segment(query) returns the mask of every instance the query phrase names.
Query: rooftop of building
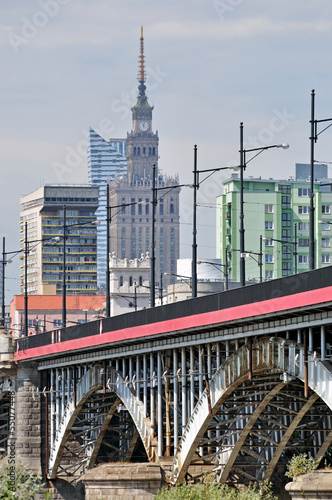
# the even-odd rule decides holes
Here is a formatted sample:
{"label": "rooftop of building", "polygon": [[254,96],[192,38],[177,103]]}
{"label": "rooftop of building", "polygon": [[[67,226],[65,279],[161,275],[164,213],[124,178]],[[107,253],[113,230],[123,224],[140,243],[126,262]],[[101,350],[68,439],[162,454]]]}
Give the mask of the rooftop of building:
{"label": "rooftop of building", "polygon": [[[66,305],[67,311],[73,310],[86,311],[95,311],[103,308],[103,303],[106,299],[105,295],[67,295],[66,300]],[[28,300],[28,306],[30,312],[35,310],[40,311],[62,310],[62,295],[29,295]],[[24,295],[15,295],[11,303],[15,308],[17,310],[24,310]]]}

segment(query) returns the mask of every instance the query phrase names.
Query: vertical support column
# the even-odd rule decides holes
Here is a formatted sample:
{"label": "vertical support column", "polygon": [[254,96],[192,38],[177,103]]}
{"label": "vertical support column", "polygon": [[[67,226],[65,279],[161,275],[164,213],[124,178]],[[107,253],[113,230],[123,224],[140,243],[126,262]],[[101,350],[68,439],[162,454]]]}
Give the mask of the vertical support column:
{"label": "vertical support column", "polygon": [[157,379],[158,395],[157,399],[158,411],[158,455],[159,457],[163,456],[163,416],[162,393],[162,381],[163,383],[162,375],[162,371],[161,354],[162,353],[158,352],[157,363],[157,373],[158,381]]}
{"label": "vertical support column", "polygon": [[297,329],[297,342],[298,344],[302,344],[302,340],[301,329]]}
{"label": "vertical support column", "polygon": [[321,359],[322,361],[325,360],[326,356],[326,343],[325,330],[325,326],[323,325],[321,325]]}
{"label": "vertical support column", "polygon": [[140,364],[139,355],[137,355],[136,358],[136,395],[139,400],[140,398]]}
{"label": "vertical support column", "polygon": [[220,368],[221,364],[221,355],[220,344],[221,343],[217,342],[216,347],[216,365],[217,371]]}
{"label": "vertical support column", "polygon": [[153,437],[155,434],[155,407],[154,386],[154,357],[153,353],[150,353],[150,405],[151,425],[151,430]]}
{"label": "vertical support column", "polygon": [[55,383],[55,389],[56,407],[55,412],[56,410],[56,432],[59,428],[60,422],[60,399],[59,380],[59,369],[56,369],[55,378],[56,376]]}
{"label": "vertical support column", "polygon": [[61,370],[61,415],[65,414],[64,413],[65,405],[65,370],[63,367]]}
{"label": "vertical support column", "polygon": [[207,346],[207,350],[208,364],[207,362],[208,379],[211,380],[212,376],[212,366],[211,349],[211,344],[208,344]]}
{"label": "vertical support column", "polygon": [[309,352],[311,352],[312,353],[314,349],[313,344],[313,329],[311,326],[309,329]]}
{"label": "vertical support column", "polygon": [[182,434],[183,434],[187,421],[187,407],[186,380],[186,354],[185,347],[182,347],[181,352],[181,361],[182,383]]}
{"label": "vertical support column", "polygon": [[27,366],[19,366],[13,389],[15,392],[14,400],[15,424],[15,435],[11,441],[16,441],[15,446],[17,460],[19,458],[23,465],[27,466],[29,470],[34,474],[41,474],[41,457],[42,453],[41,438],[41,393],[36,390],[40,388],[40,374],[37,370],[36,365],[31,363]]}
{"label": "vertical support column", "polygon": [[226,360],[227,360],[230,354],[229,342],[228,339],[225,343],[225,352]]}
{"label": "vertical support column", "polygon": [[193,412],[195,404],[194,382],[194,347],[190,345],[190,415]]}
{"label": "vertical support column", "polygon": [[176,454],[178,446],[178,438],[179,434],[178,425],[178,378],[177,374],[178,366],[178,354],[176,348],[174,348],[173,353],[173,362],[174,376],[173,403],[173,415],[174,423],[173,421],[174,427],[174,455]]}
{"label": "vertical support column", "polygon": [[203,362],[204,350],[204,346],[203,345],[199,346],[199,396],[200,398],[203,392],[203,383],[204,379],[203,368],[204,364]]}
{"label": "vertical support column", "polygon": [[143,356],[143,399],[144,417],[148,416],[147,415],[147,393],[148,389],[147,378],[147,356],[145,353]]}
{"label": "vertical support column", "polygon": [[50,428],[51,438],[51,449],[53,448],[55,435],[54,429],[55,429],[54,423],[55,415],[55,407],[54,380],[54,369],[51,369],[50,384],[50,415],[50,424],[51,430]]}

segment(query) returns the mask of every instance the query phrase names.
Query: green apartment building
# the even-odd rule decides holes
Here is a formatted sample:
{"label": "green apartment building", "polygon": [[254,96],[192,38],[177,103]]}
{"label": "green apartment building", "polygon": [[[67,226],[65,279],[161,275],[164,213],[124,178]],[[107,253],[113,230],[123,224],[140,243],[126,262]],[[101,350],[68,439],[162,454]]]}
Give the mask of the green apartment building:
{"label": "green apartment building", "polygon": [[[310,181],[303,178],[300,174],[302,165],[297,165],[296,179],[280,180],[255,178],[251,177],[243,180],[244,213],[246,282],[257,282],[260,278],[260,253],[262,253],[262,280],[273,279],[308,270],[309,266],[309,223]],[[225,265],[227,256],[230,279],[240,282],[240,183],[239,174],[233,174],[231,178],[223,184],[223,194],[217,198],[217,212],[216,221],[217,239],[216,243],[217,255]],[[314,181],[315,267],[318,268],[332,264],[331,250],[332,238],[332,181],[327,179],[327,166],[323,165],[326,173]]]}

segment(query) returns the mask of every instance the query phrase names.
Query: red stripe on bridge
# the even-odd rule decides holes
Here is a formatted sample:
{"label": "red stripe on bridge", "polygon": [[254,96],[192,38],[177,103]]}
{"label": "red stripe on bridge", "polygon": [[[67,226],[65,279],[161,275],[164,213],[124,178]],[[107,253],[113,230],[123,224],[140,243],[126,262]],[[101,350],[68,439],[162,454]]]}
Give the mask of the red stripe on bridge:
{"label": "red stripe on bridge", "polygon": [[266,300],[262,301],[204,313],[148,324],[111,331],[103,332],[101,335],[95,334],[91,336],[80,338],[29,349],[16,353],[15,357],[17,361],[47,356],[97,346],[166,333],[197,328],[204,326],[226,323],[226,322],[284,311],[328,302],[332,300],[332,286],[324,288]]}

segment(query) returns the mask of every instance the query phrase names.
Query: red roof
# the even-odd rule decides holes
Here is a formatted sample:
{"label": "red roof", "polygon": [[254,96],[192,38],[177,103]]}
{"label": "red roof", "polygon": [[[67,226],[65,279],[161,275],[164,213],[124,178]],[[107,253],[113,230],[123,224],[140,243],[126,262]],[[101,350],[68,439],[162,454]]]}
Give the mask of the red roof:
{"label": "red roof", "polygon": [[[103,303],[106,299],[105,295],[66,295],[66,306],[67,310],[97,310],[103,308]],[[38,310],[38,311],[45,310],[61,310],[62,306],[62,295],[28,295],[28,307],[29,311]],[[15,295],[11,303],[11,309],[13,306],[15,310],[24,310],[24,295]]]}

